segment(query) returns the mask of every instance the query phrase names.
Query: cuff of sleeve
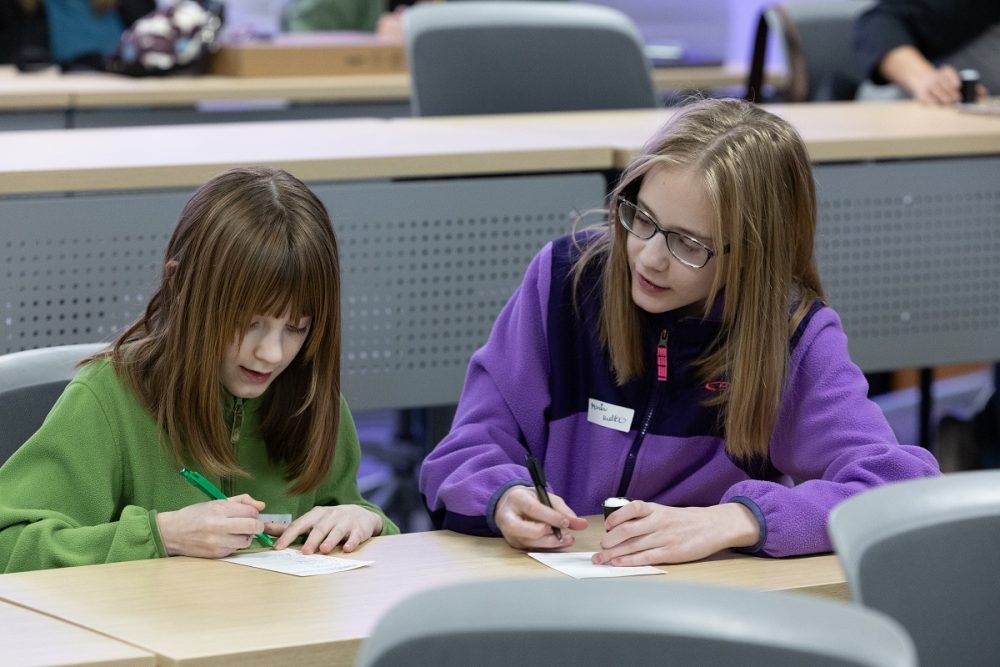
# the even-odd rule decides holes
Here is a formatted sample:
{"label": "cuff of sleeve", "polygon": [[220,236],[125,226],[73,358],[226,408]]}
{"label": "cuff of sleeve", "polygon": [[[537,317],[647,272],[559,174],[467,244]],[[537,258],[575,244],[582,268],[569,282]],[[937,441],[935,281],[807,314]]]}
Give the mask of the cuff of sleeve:
{"label": "cuff of sleeve", "polygon": [[158,557],[168,557],[160,532],[159,534],[158,525],[156,520],[157,510],[150,510],[147,515],[148,517],[150,532],[153,538]]}
{"label": "cuff of sleeve", "polygon": [[485,516],[488,527],[495,535],[503,535],[495,523],[495,514],[496,506],[500,498],[506,491],[514,486],[533,486],[532,482],[518,479],[507,482],[496,490],[490,498],[487,506]]}
{"label": "cuff of sleeve", "polygon": [[758,523],[759,527],[759,539],[753,546],[736,548],[735,550],[742,553],[755,554],[761,550],[766,542],[767,536],[767,527],[764,515],[759,506],[751,499],[745,496],[734,496],[727,501],[738,503],[746,507],[752,512]]}

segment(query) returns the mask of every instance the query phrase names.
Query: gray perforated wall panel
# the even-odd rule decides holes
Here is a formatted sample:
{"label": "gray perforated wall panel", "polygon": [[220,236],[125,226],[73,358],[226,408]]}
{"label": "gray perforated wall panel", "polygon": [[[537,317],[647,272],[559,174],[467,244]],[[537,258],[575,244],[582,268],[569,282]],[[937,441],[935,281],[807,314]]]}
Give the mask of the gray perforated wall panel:
{"label": "gray perforated wall panel", "polygon": [[579,211],[601,206],[605,184],[600,175],[581,175],[450,181],[424,181],[394,184],[389,197],[385,185],[323,186],[315,190],[337,212],[335,218],[342,249],[345,321],[343,364],[345,384],[350,387],[349,400],[367,405],[413,406],[456,403],[471,353],[484,343],[498,313],[521,280],[529,260],[548,241],[569,231]]}
{"label": "gray perforated wall panel", "polygon": [[1000,157],[976,159],[909,161],[840,165],[818,165],[815,171],[819,189],[820,217],[816,248],[822,279],[830,301],[844,320],[853,359],[867,371],[1000,358]]}
{"label": "gray perforated wall panel", "polygon": [[[344,287],[344,378],[346,395],[357,408],[427,406],[455,402],[469,356],[485,339],[494,318],[518,282],[529,259],[545,241],[568,231],[576,211],[601,204],[604,184],[599,174],[440,180],[393,183],[313,184],[332,212],[341,243]],[[866,371],[1000,358],[1000,157],[816,166],[821,208],[816,251],[830,302],[842,315],[854,359]],[[41,346],[108,339],[137,315],[152,289],[166,240],[190,191],[178,191],[0,199],[0,353]]]}
{"label": "gray perforated wall panel", "polygon": [[[578,211],[601,205],[605,184],[599,174],[348,184],[311,184],[331,212],[341,245],[344,325],[343,373],[345,393],[354,408],[430,406],[455,403],[471,353],[484,342],[494,319],[519,282],[530,258],[549,240],[569,231]],[[0,353],[50,345],[110,339],[141,312],[158,277],[163,250],[190,190],[181,191],[0,199]]]}

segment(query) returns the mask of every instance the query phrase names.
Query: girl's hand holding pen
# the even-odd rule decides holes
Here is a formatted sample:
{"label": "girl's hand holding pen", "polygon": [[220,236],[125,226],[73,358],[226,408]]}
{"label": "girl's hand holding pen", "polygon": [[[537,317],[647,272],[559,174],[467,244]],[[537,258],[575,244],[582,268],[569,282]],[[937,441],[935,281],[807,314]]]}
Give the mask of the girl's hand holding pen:
{"label": "girl's hand holding pen", "polygon": [[494,517],[496,525],[511,546],[521,549],[556,549],[571,546],[575,541],[573,535],[563,531],[561,540],[556,538],[553,529],[568,530],[581,530],[587,527],[586,519],[578,517],[559,496],[549,493],[549,498],[553,507],[546,507],[539,499],[535,491],[530,487],[518,485],[510,488],[502,495],[497,503]]}
{"label": "girl's hand holding pen", "polygon": [[350,553],[371,537],[381,533],[383,526],[381,517],[363,507],[356,505],[341,505],[337,506],[318,506],[302,515],[289,524],[267,524],[267,533],[280,537],[275,542],[274,549],[284,549],[300,536],[307,535],[306,540],[301,549],[302,553],[308,555],[319,551],[324,554],[329,554],[342,542],[342,552]]}
{"label": "girl's hand holding pen", "polygon": [[219,558],[227,556],[239,549],[249,546],[255,534],[264,531],[264,524],[258,517],[265,504],[246,494],[224,499],[193,504],[172,512],[159,512],[156,516],[157,525],[168,555],[181,555],[206,558]]}

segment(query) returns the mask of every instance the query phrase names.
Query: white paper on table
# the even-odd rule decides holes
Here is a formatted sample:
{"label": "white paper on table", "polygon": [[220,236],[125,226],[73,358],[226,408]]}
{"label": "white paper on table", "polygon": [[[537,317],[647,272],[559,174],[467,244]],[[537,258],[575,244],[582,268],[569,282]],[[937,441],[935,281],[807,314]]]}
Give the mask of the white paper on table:
{"label": "white paper on table", "polygon": [[270,550],[236,555],[220,559],[227,562],[299,576],[308,576],[326,574],[350,570],[370,565],[374,561],[363,561],[346,559],[320,554],[304,555],[298,550],[287,549],[283,550]]}
{"label": "white paper on table", "polygon": [[650,566],[631,566],[625,567],[593,564],[591,558],[596,552],[532,552],[528,555],[545,565],[565,574],[578,579],[635,576],[642,575],[665,574],[666,571]]}

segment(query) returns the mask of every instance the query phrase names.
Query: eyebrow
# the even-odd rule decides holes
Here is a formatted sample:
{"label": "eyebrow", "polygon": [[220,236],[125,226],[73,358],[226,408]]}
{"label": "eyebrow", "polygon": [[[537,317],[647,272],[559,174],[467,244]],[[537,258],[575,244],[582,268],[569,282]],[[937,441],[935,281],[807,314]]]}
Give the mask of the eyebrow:
{"label": "eyebrow", "polygon": [[[673,227],[669,228],[663,227],[671,231],[675,231],[680,232],[705,243],[707,245],[711,246],[712,242],[711,236],[703,236],[688,228],[682,227]],[[636,204],[641,208],[643,213],[650,217],[660,226],[660,222],[648,211],[651,207],[637,195],[636,198]]]}

